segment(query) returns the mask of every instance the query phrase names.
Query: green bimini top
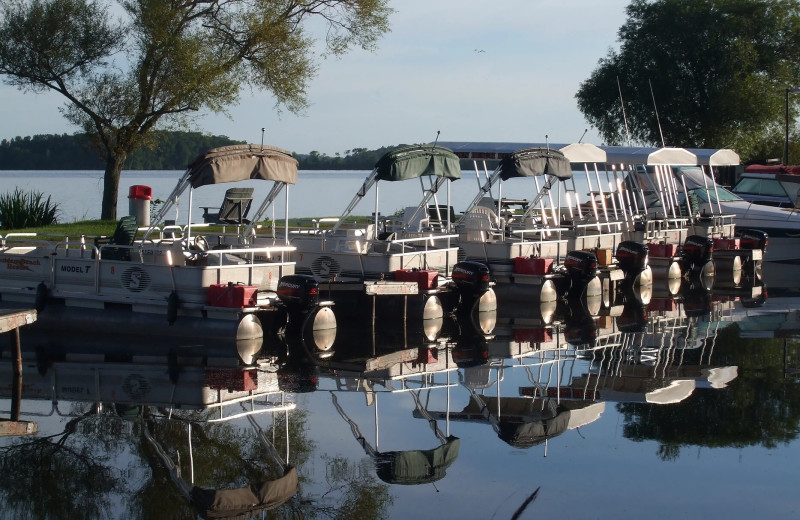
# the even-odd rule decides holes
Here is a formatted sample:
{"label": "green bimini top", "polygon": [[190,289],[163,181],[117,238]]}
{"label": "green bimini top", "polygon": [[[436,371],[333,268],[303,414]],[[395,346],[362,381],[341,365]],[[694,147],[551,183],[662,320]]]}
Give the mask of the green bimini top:
{"label": "green bimini top", "polygon": [[527,177],[547,175],[553,175],[558,178],[564,180],[572,177],[572,171],[570,163],[563,153],[556,149],[538,148],[527,148],[515,151],[502,159],[500,164],[502,180],[518,177]]}
{"label": "green bimini top", "polygon": [[375,462],[378,477],[383,481],[391,484],[412,485],[434,482],[444,477],[447,469],[459,455],[460,439],[450,435],[444,444],[430,450],[390,451],[378,453]]}
{"label": "green bimini top", "polygon": [[399,181],[419,178],[424,175],[442,177],[453,180],[461,179],[461,169],[459,159],[450,149],[444,147],[432,145],[414,145],[399,148],[387,153],[380,158],[374,167],[377,172],[377,180]]}

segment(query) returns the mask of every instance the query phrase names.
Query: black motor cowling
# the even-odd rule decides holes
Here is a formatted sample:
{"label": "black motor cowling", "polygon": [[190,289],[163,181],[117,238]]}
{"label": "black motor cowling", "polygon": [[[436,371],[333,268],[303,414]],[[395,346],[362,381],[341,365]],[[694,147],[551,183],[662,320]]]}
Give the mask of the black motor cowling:
{"label": "black motor cowling", "polygon": [[649,249],[646,244],[630,241],[621,241],[616,248],[615,257],[620,268],[627,275],[637,275],[646,269],[648,265],[649,255]]}
{"label": "black motor cowling", "polygon": [[740,237],[740,245],[741,249],[757,250],[765,251],[768,243],[768,234],[764,231],[752,229],[745,229],[740,231],[739,235]]}
{"label": "black motor cowling", "polygon": [[597,276],[598,268],[598,263],[597,256],[593,253],[586,251],[577,250],[568,253],[564,262],[568,277],[572,280],[573,284],[586,284],[591,280]]}
{"label": "black motor cowling", "polygon": [[696,235],[692,235],[687,237],[684,243],[681,254],[682,259],[685,265],[689,269],[698,269],[708,263],[711,259],[713,251],[713,240],[706,236]]}
{"label": "black motor cowling", "polygon": [[452,279],[460,293],[465,294],[476,295],[481,294],[490,288],[489,268],[484,264],[479,262],[469,261],[463,261],[455,264],[452,273]]}
{"label": "black motor cowling", "polygon": [[280,301],[292,310],[309,310],[318,306],[319,302],[319,290],[318,283],[313,276],[307,275],[288,275],[280,278],[277,288],[277,295]]}

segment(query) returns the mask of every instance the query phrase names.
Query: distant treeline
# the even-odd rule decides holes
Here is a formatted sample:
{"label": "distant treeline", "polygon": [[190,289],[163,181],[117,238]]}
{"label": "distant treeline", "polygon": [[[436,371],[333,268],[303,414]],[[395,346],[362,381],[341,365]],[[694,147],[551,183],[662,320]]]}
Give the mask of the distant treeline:
{"label": "distant treeline", "polygon": [[[104,170],[105,161],[91,145],[86,134],[39,135],[0,140],[0,170]],[[140,148],[127,159],[124,169],[133,170],[182,170],[199,154],[211,148],[242,143],[223,136],[214,136],[196,132],[172,132],[161,131],[153,133],[153,146]],[[337,154],[333,157],[313,151],[309,154],[294,154],[300,164],[300,170],[370,170],[384,153],[396,147],[392,146],[373,150],[358,148],[346,151],[344,157]]]}

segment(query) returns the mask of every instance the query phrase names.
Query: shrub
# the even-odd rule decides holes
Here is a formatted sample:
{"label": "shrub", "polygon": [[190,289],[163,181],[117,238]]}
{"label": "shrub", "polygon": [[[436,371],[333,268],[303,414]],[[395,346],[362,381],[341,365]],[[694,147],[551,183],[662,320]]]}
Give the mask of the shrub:
{"label": "shrub", "polygon": [[43,194],[39,192],[24,192],[18,187],[13,192],[0,195],[0,229],[7,230],[18,229],[27,227],[44,226],[58,223],[57,216],[59,211],[58,204],[51,201],[50,195],[45,199]]}

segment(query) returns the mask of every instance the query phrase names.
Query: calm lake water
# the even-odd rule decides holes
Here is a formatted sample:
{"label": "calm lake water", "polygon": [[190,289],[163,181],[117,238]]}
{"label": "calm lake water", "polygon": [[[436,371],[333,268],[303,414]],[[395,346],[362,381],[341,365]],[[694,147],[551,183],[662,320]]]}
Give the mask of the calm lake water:
{"label": "calm lake water", "polygon": [[[186,499],[191,487],[230,489],[277,479],[290,461],[299,476],[298,492],[270,511],[245,515],[257,518],[481,518],[798,518],[800,511],[796,490],[800,453],[800,298],[781,287],[699,290],[686,285],[675,295],[657,284],[650,302],[624,297],[594,313],[583,304],[501,306],[496,313],[448,320],[433,327],[341,323],[335,337],[270,338],[262,365],[242,370],[224,345],[175,344],[130,336],[64,335],[22,332],[24,366],[21,418],[38,424],[36,436],[0,437],[0,518],[194,518],[198,510]],[[340,214],[366,173],[302,173],[289,204],[309,199],[293,216]],[[92,175],[25,174],[30,186],[2,171],[0,184],[57,193],[69,218],[94,218],[100,185]],[[148,184],[164,199],[178,173],[126,173],[123,184]],[[9,417],[11,371],[7,341],[0,345],[0,417]],[[180,354],[177,366],[164,354],[172,349]],[[222,193],[209,197],[218,204]]]}
{"label": "calm lake water", "polygon": [[[17,187],[25,191],[37,191],[52,197],[52,201],[60,205],[60,222],[99,218],[103,184],[103,171],[0,171],[0,191],[10,191]],[[319,217],[340,215],[352,199],[369,171],[301,171],[296,185],[290,186],[289,193],[290,217]],[[128,214],[129,204],[128,196],[130,186],[143,185],[152,187],[153,199],[167,200],[183,171],[123,171],[120,182],[118,205],[118,216]],[[409,205],[416,205],[420,196],[419,182],[383,183],[380,196],[380,212],[390,214]],[[192,197],[192,212],[198,212],[202,206],[219,207],[228,185],[198,187]],[[465,178],[453,184],[452,195],[455,207],[465,207],[478,190],[474,173],[465,172]],[[254,187],[254,201],[259,201],[265,197],[273,183],[249,181],[239,185]],[[357,214],[371,214],[375,206],[374,191],[359,205]],[[181,197],[177,222],[185,222],[189,206],[189,192]],[[276,216],[284,216],[285,200],[282,195],[275,205]],[[441,204],[446,200],[446,193],[439,193]],[[391,188],[383,188],[390,183]]]}

